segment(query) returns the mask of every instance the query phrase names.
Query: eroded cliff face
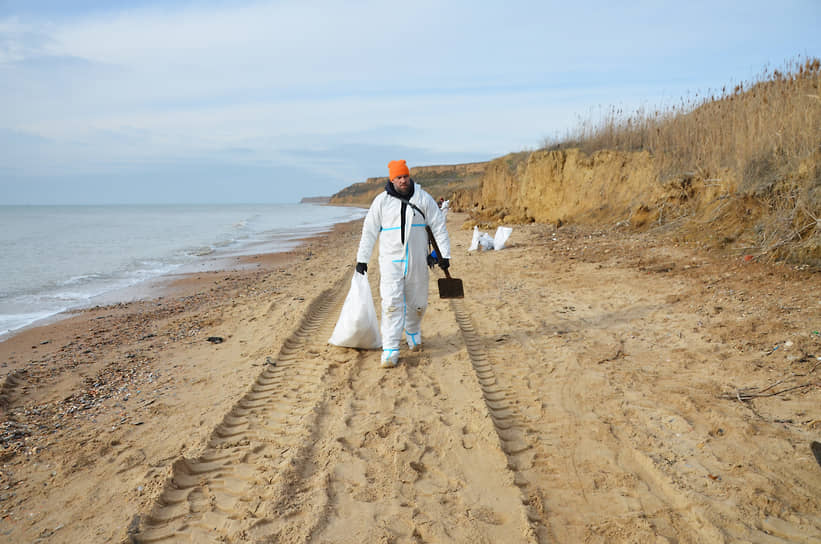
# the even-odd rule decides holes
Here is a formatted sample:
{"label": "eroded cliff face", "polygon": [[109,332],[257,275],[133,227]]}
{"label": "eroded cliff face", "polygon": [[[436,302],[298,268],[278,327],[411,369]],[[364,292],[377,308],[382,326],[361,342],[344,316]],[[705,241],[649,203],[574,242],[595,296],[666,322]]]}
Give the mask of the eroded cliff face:
{"label": "eroded cliff face", "polygon": [[664,192],[656,177],[651,158],[647,152],[629,153],[602,151],[589,156],[577,150],[532,152],[525,157],[506,156],[492,161],[485,172],[480,193],[457,195],[454,199],[455,206],[488,218],[494,217],[508,223],[529,221],[548,222],[588,221],[606,218],[628,217],[643,207],[651,207],[664,197]]}
{"label": "eroded cliff face", "polygon": [[[736,253],[767,258],[782,258],[821,267],[821,170],[821,150],[797,164],[786,161],[775,163],[768,169],[750,167],[709,171],[682,172],[666,165],[664,156],[653,156],[647,152],[599,151],[589,155],[577,149],[514,153],[485,163],[415,168],[410,171],[432,195],[451,200],[451,209],[470,213],[471,219],[462,226],[510,224],[536,222],[560,225],[570,223],[586,224],[600,229],[618,228],[657,229],[680,241],[690,241]],[[375,195],[382,191],[386,178],[371,178],[366,182],[349,187],[333,197],[331,203],[368,206]]]}
{"label": "eroded cliff face", "polygon": [[601,151],[588,155],[576,149],[510,155],[493,160],[488,165],[479,188],[456,193],[451,199],[452,210],[470,212],[472,220],[464,225],[468,229],[474,224],[494,225],[532,222],[585,224],[604,229],[619,227],[642,229],[656,228],[678,240],[696,242],[705,246],[763,258],[782,258],[821,267],[821,176],[821,151],[798,164],[782,164],[771,181],[764,183],[748,171],[725,170],[689,172],[665,171],[662,161],[646,152]]}

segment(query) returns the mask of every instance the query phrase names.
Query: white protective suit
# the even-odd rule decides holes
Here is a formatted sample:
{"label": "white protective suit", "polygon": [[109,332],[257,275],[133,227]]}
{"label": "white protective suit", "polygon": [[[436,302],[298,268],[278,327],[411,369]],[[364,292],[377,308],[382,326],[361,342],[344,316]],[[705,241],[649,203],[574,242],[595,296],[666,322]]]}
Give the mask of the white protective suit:
{"label": "white protective suit", "polygon": [[[377,237],[379,238],[379,251],[381,310],[381,329],[384,357],[394,352],[398,352],[403,330],[406,334],[409,347],[413,348],[421,343],[421,321],[427,306],[429,274],[427,263],[428,247],[428,237],[425,224],[430,226],[443,257],[450,259],[450,243],[444,217],[433,198],[416,183],[409,201],[424,213],[424,217],[416,210],[386,192],[379,194],[372,203],[365,219],[356,262],[368,263]],[[403,208],[405,216],[403,243],[401,217]]]}

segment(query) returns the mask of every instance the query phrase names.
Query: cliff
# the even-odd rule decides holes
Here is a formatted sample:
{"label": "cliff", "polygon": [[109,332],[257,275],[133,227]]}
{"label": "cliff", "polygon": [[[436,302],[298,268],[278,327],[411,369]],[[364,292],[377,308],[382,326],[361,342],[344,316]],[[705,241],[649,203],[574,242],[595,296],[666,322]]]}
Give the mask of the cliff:
{"label": "cliff", "polygon": [[648,152],[628,153],[604,151],[589,156],[575,149],[564,151],[540,151],[505,156],[490,162],[483,177],[480,190],[457,194],[451,205],[455,209],[472,212],[483,219],[510,223],[523,222],[586,222],[627,217],[635,210],[656,203],[663,195],[663,190],[655,180],[653,164]]}
{"label": "cliff", "polygon": [[615,108],[604,119],[581,123],[575,135],[536,152],[508,155],[489,162],[479,188],[460,192],[451,202],[452,209],[472,212],[474,223],[552,222],[558,225],[569,222],[587,224],[599,229],[625,228],[652,229],[677,241],[691,242],[751,258],[783,260],[821,268],[821,82],[821,59],[798,60],[779,70],[765,71],[756,82],[723,88],[718,96],[689,99],[667,111],[639,110],[630,116]]}
{"label": "cliff", "polygon": [[465,225],[482,224],[486,226],[532,222],[554,223],[558,226],[569,223],[583,224],[602,229],[622,228],[653,229],[678,241],[688,241],[733,253],[786,260],[821,267],[821,172],[821,151],[796,163],[781,165],[770,183],[763,183],[761,177],[751,178],[750,167],[740,172],[730,168],[714,171],[659,174],[659,159],[646,152],[598,151],[589,155],[577,149],[568,149],[510,155],[493,160],[488,164],[479,189],[457,193],[451,200],[451,209],[470,213],[472,220]]}
{"label": "cliff", "polygon": [[325,196],[321,196],[319,197],[303,197],[300,201],[300,203],[317,204],[329,204],[331,197]]}

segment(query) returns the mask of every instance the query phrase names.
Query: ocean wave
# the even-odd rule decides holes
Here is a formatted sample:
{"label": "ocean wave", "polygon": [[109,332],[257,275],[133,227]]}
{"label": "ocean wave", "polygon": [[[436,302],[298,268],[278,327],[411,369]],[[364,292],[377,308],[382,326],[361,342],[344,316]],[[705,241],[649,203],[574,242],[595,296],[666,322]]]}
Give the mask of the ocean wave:
{"label": "ocean wave", "polygon": [[85,291],[62,291],[50,294],[38,294],[33,296],[32,298],[40,302],[49,301],[59,301],[74,302],[87,300],[93,297],[97,293]]}
{"label": "ocean wave", "polygon": [[287,251],[297,246],[300,240],[328,230],[336,223],[364,217],[365,210],[306,205],[167,206],[101,207],[48,207],[27,209],[25,214],[12,209],[0,216],[0,240],[7,240],[0,266],[0,331],[25,327],[33,321],[71,310],[110,300],[139,284],[176,271],[197,270],[227,262],[222,257]]}
{"label": "ocean wave", "polygon": [[104,278],[103,274],[92,273],[90,274],[83,274],[69,278],[60,285],[67,286],[81,284],[97,281]]}

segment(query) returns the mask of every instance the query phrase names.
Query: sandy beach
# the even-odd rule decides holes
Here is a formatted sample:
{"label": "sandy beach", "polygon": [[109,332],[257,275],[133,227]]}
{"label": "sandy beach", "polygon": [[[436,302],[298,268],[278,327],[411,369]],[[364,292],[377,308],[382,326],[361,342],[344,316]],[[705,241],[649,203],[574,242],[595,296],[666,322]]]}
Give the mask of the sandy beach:
{"label": "sandy beach", "polygon": [[[465,282],[464,300],[438,299],[434,271],[421,353],[402,352],[399,368],[380,369],[379,354],[327,345],[350,282],[362,221],[347,223],[284,254],[250,257],[242,270],[201,273],[178,279],[160,298],[91,309],[45,327],[29,329],[0,344],[0,542],[192,542],[277,543],[560,542],[610,543],[821,542],[821,450],[811,446],[821,438],[821,278],[817,272],[703,252],[696,247],[641,234],[539,224],[517,225],[503,251],[467,252],[472,237],[464,214],[450,213],[448,223],[453,243],[452,274]],[[369,280],[378,298],[378,267],[373,259]]]}

